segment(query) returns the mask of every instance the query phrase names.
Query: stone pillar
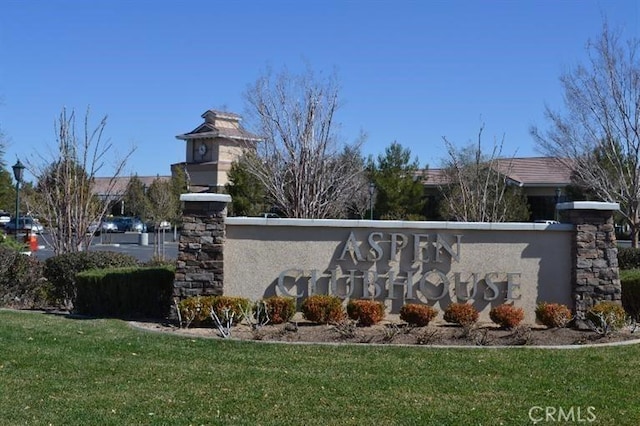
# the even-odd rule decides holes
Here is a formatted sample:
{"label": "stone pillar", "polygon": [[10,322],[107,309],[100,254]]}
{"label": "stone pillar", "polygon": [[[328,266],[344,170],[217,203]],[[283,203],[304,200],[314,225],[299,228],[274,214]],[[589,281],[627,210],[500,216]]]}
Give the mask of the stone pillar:
{"label": "stone pillar", "polygon": [[578,320],[583,320],[586,312],[599,301],[614,301],[621,304],[621,282],[620,284],[614,221],[613,214],[619,210],[619,204],[615,203],[591,202],[571,202],[558,204],[557,208],[562,211],[563,221],[569,222],[575,225],[576,230],[574,240],[572,244],[573,256],[572,279],[573,287],[572,291],[575,304],[575,313]]}
{"label": "stone pillar", "polygon": [[[179,238],[178,253],[174,284],[173,296],[180,300],[191,296],[206,295],[221,295],[223,291],[224,276],[223,261],[225,230],[225,222],[227,211],[227,204],[232,200],[228,194],[196,193],[181,195],[180,199],[183,203],[183,228]],[[175,312],[171,314],[175,317]]]}

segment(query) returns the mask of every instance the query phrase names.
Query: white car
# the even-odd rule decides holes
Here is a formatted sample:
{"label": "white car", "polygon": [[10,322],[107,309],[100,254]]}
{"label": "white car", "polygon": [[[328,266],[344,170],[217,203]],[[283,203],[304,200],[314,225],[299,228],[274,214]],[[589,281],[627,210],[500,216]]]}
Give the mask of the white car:
{"label": "white car", "polygon": [[115,232],[119,231],[118,230],[117,226],[114,222],[107,220],[100,222],[91,222],[86,233],[99,235],[102,232],[106,233]]}
{"label": "white car", "polygon": [[10,213],[0,210],[0,226],[5,226],[11,219]]}

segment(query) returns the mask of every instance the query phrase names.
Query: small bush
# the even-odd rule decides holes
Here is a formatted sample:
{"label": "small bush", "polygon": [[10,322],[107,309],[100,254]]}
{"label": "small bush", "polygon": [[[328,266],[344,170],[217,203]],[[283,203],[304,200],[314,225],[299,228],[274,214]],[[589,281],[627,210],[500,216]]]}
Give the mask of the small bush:
{"label": "small bush", "polygon": [[426,326],[437,316],[437,310],[427,305],[419,304],[410,304],[412,303],[403,305],[399,312],[400,316],[400,319],[408,323],[408,324],[421,327]]}
{"label": "small bush", "polygon": [[609,334],[609,332],[618,330],[626,325],[626,313],[621,305],[610,301],[604,301],[596,304],[586,313],[586,319],[592,323],[596,331],[603,330],[602,334]]}
{"label": "small bush", "polygon": [[[240,297],[222,296],[213,296],[211,299],[211,310],[214,310],[216,314],[221,321],[225,321],[226,315],[232,318],[232,323],[236,324],[242,321],[245,312],[249,310],[251,303],[249,299]],[[228,315],[224,312],[228,310]]]}
{"label": "small bush", "polygon": [[200,296],[196,296],[187,298],[179,302],[178,306],[179,314],[184,326],[188,327],[192,325],[197,326],[203,325],[211,321],[210,315],[211,313],[211,296],[204,297]]}
{"label": "small bush", "polygon": [[346,316],[343,308],[341,299],[335,296],[327,295],[313,295],[304,300],[301,306],[302,313],[304,318],[310,321],[324,324],[333,323],[337,323],[345,319]]}
{"label": "small bush", "polygon": [[273,296],[272,297],[266,298],[261,301],[265,306],[266,312],[255,309],[254,310],[257,316],[256,320],[260,323],[264,323],[268,314],[269,323],[274,324],[281,324],[287,322],[295,315],[296,309],[295,301],[292,297]]}
{"label": "small bush", "polygon": [[630,270],[626,270],[620,271],[620,276],[622,292],[622,305],[628,315],[637,320],[640,316],[640,269],[634,269]]}
{"label": "small bush", "polygon": [[378,323],[385,317],[385,307],[382,302],[371,300],[350,300],[347,305],[347,313],[349,318],[358,322],[359,325],[364,326],[370,326]]}
{"label": "small bush", "polygon": [[464,303],[451,303],[444,312],[444,320],[451,323],[458,324],[464,326],[468,326],[473,324],[477,322],[479,316],[478,312],[472,305]]}
{"label": "small bush", "polygon": [[571,321],[572,317],[571,310],[566,305],[554,303],[546,303],[544,302],[537,305],[535,312],[537,320],[542,324],[550,328],[563,328]]}
{"label": "small bush", "polygon": [[512,329],[519,325],[524,320],[524,311],[522,308],[518,308],[510,304],[502,304],[491,309],[489,313],[490,319],[497,324],[504,328]]}
{"label": "small bush", "polygon": [[211,313],[215,312],[221,322],[226,323],[227,317],[232,320],[232,325],[239,323],[243,318],[245,312],[248,312],[251,302],[247,298],[224,296],[196,296],[182,300],[178,305],[181,320],[186,327],[193,326],[208,327],[214,324]]}

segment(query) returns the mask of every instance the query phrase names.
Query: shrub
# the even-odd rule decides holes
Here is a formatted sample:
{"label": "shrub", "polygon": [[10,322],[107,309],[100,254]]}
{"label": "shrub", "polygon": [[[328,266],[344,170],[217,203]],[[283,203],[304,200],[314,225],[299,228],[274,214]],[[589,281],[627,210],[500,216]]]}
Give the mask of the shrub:
{"label": "shrub", "polygon": [[[194,296],[182,300],[178,305],[180,317],[185,326],[212,326],[214,322],[211,316],[212,311],[214,311],[222,323],[226,323],[227,317],[232,320],[232,325],[239,323],[243,318],[245,313],[248,312],[251,305],[249,299],[239,297],[221,296]],[[226,310],[229,314],[224,314]]]}
{"label": "shrub", "polygon": [[[249,299],[240,297],[222,296],[213,296],[211,299],[211,308],[222,322],[226,322],[227,314],[230,320],[231,318],[234,325],[238,323],[243,319],[245,313],[249,311],[251,304]],[[228,314],[224,312],[228,310]]]}
{"label": "shrub", "polygon": [[522,308],[518,308],[510,304],[502,304],[491,309],[489,313],[490,319],[495,323],[499,325],[504,328],[511,329],[516,327],[523,321],[524,317],[524,311]]}
{"label": "shrub", "polygon": [[45,261],[44,274],[51,286],[51,291],[50,296],[52,303],[62,304],[68,308],[71,308],[76,296],[76,274],[80,272],[92,269],[99,269],[137,266],[138,262],[133,256],[120,253],[105,251],[97,251],[93,252],[84,252],[68,253],[49,258]]}
{"label": "shrub", "polygon": [[350,300],[347,305],[347,313],[349,318],[357,321],[360,326],[370,326],[378,323],[385,317],[385,307],[382,302],[371,300]]}
{"label": "shrub", "polygon": [[640,269],[640,249],[631,247],[624,247],[626,248],[618,247],[618,265],[621,270]]}
{"label": "shrub", "polygon": [[263,299],[260,303],[264,304],[266,311],[259,311],[256,307],[254,310],[256,313],[256,320],[260,323],[264,323],[268,314],[269,322],[273,324],[281,324],[290,320],[294,315],[296,311],[296,306],[294,298],[279,296],[273,296]]}
{"label": "shrub", "polygon": [[210,299],[213,298],[210,296],[206,297],[198,296],[190,297],[183,300],[178,304],[178,308],[181,320],[186,327],[193,325],[196,326],[202,325],[211,321],[210,317],[212,304]]}
{"label": "shrub", "polygon": [[602,334],[609,334],[609,332],[618,330],[626,324],[626,313],[621,305],[610,301],[602,301],[593,306],[586,314],[586,319],[591,322],[596,331],[603,330]]}
{"label": "shrub", "polygon": [[622,305],[628,315],[635,319],[639,319],[640,315],[640,269],[633,269],[631,270],[626,270],[620,271],[620,276],[622,291]]}
{"label": "shrub", "polygon": [[437,310],[427,305],[419,304],[404,304],[400,310],[400,319],[411,325],[420,326],[426,326],[437,316]]}
{"label": "shrub", "polygon": [[0,245],[0,306],[5,306],[17,308],[39,308],[46,307],[47,303],[47,285],[46,281],[43,277],[43,264],[34,257],[28,256],[20,253],[20,251],[5,245]]}
{"label": "shrub", "polygon": [[550,328],[563,328],[571,321],[572,317],[571,310],[566,305],[554,303],[546,303],[544,302],[537,305],[535,312],[537,320],[542,324]]}
{"label": "shrub", "polygon": [[324,324],[340,322],[345,319],[345,314],[341,299],[335,296],[327,295],[313,295],[304,300],[301,306],[302,313],[304,318],[310,321]]}
{"label": "shrub", "polygon": [[468,326],[473,324],[477,322],[479,316],[478,312],[472,305],[464,303],[451,303],[444,312],[444,320],[451,323],[458,324],[464,326]]}

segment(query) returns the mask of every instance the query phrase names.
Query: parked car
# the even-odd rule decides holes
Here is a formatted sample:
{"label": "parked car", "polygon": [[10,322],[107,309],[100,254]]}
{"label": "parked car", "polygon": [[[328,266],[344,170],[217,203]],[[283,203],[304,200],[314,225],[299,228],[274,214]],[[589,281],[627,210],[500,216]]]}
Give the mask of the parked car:
{"label": "parked car", "polygon": [[101,224],[101,232],[117,232],[118,228],[115,222],[114,221],[109,219],[110,220],[103,220]]}
{"label": "parked car", "polygon": [[[21,217],[20,216],[18,220],[18,231],[31,231],[37,233],[43,233],[44,227],[39,223],[38,219],[28,216]],[[9,233],[16,231],[16,222],[15,218],[11,218],[9,222],[5,224],[5,230]]]}
{"label": "parked car", "polygon": [[0,227],[4,226],[10,221],[11,217],[9,213],[2,210],[0,210]]}
{"label": "parked car", "polygon": [[153,222],[147,222],[146,225],[147,231],[150,232],[162,231],[162,230],[166,231],[171,229],[171,223],[167,221],[161,221],[159,225],[156,228],[156,224]]}
{"label": "parked car", "polygon": [[117,228],[117,232],[146,232],[146,226],[139,218],[129,217],[114,217],[113,222]]}
{"label": "parked car", "polygon": [[117,225],[113,221],[109,220],[105,220],[101,222],[93,222],[89,225],[87,233],[99,235],[100,233],[104,233],[117,232],[118,230]]}

